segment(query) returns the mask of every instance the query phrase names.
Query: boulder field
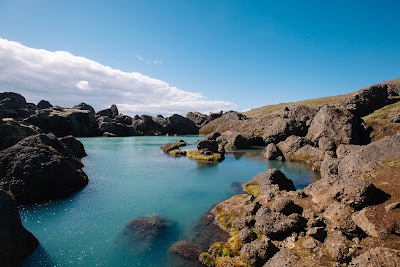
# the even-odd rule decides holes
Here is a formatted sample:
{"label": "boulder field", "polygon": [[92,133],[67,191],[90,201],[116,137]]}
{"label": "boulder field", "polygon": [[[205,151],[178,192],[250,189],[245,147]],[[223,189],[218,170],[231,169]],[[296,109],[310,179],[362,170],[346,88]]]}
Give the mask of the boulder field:
{"label": "boulder field", "polygon": [[[168,135],[203,134],[205,138],[197,143],[197,150],[190,152],[180,150],[183,142],[163,145],[164,152],[173,155],[222,161],[225,150],[245,149],[254,146],[266,146],[265,157],[272,160],[292,160],[305,162],[321,175],[321,179],[305,188],[296,190],[291,180],[278,170],[274,169],[261,173],[242,185],[235,184],[236,195],[216,205],[200,221],[192,238],[174,243],[169,250],[169,256],[184,266],[396,266],[400,265],[400,150],[399,101],[400,79],[371,86],[346,95],[315,101],[287,105],[255,117],[251,111],[244,114],[234,111],[205,114],[190,111],[185,117],[175,114],[170,117],[138,115],[132,117],[119,113],[116,105],[97,112],[89,104],[81,103],[71,108],[54,106],[45,99],[36,104],[28,103],[23,96],[12,92],[0,93],[0,223],[1,230],[0,261],[2,266],[18,266],[38,245],[36,238],[23,227],[18,214],[17,205],[40,202],[70,195],[87,185],[88,178],[82,169],[80,158],[86,155],[82,144],[74,137],[107,136]],[[158,215],[134,218],[124,229],[124,234],[130,238],[142,239],[151,244],[167,229],[173,228],[174,223]]]}

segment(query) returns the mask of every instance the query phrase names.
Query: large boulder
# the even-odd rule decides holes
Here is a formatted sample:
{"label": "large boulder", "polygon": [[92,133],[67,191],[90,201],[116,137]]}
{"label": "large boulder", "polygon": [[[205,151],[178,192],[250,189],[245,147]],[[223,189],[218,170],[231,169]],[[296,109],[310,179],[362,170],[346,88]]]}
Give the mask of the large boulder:
{"label": "large boulder", "polygon": [[307,133],[307,128],[305,121],[303,121],[292,119],[287,119],[279,117],[275,117],[277,118],[272,119],[269,123],[265,128],[262,136],[266,144],[273,143],[277,144],[278,143],[285,140],[287,138],[292,135],[301,136],[305,136]]}
{"label": "large boulder", "polygon": [[39,243],[37,239],[28,231],[24,227],[21,222],[19,214],[15,200],[8,194],[4,191],[0,189],[0,258],[1,266],[7,267],[20,266],[29,255],[35,250]]}
{"label": "large boulder", "polygon": [[12,100],[16,102],[17,103],[16,107],[19,109],[27,108],[26,107],[26,99],[21,95],[17,93],[11,92],[2,92],[4,93],[0,93],[0,101],[7,98]]}
{"label": "large boulder", "polygon": [[0,123],[0,150],[5,149],[14,145],[26,137],[33,135],[40,134],[44,132],[37,127],[23,122],[10,119],[6,119],[3,123]]}
{"label": "large boulder", "polygon": [[213,132],[218,132],[222,133],[229,130],[234,129],[243,121],[247,120],[246,116],[238,112],[232,111],[226,113],[220,117],[207,124],[200,129],[199,133],[202,134],[206,135]]}
{"label": "large boulder", "polygon": [[217,136],[216,140],[220,145],[229,150],[244,149],[248,148],[250,147],[250,143],[248,141],[244,136],[237,132],[231,131],[226,131],[218,137]]}
{"label": "large boulder", "polygon": [[37,109],[45,109],[53,107],[53,105],[49,102],[45,100],[41,100],[37,105]]}
{"label": "large boulder", "polygon": [[80,103],[80,104],[73,106],[73,109],[84,110],[88,110],[91,115],[95,115],[95,111],[93,107],[83,102]]}
{"label": "large boulder", "polygon": [[149,134],[150,136],[157,135],[164,135],[168,132],[166,130],[167,124],[164,118],[158,117],[154,117],[146,115],[143,115],[139,117],[140,118],[135,117],[132,122],[132,125],[139,134],[148,136]]}
{"label": "large boulder", "polygon": [[100,134],[96,120],[94,116],[90,111],[86,110],[71,109],[67,108],[58,107],[54,107],[49,109],[37,110],[35,114],[24,120],[26,122],[36,126],[43,130],[46,134],[47,133],[53,132],[56,136],[61,137],[68,135],[72,135],[78,137],[100,136]]}
{"label": "large boulder", "polygon": [[114,119],[119,122],[127,125],[132,125],[132,117],[126,115],[120,114],[121,115],[117,115]]}
{"label": "large boulder", "polygon": [[73,152],[76,157],[81,158],[87,156],[86,152],[82,143],[73,136],[69,135],[70,136],[66,136],[59,139],[62,144],[63,144],[69,149]]}
{"label": "large boulder", "polygon": [[400,134],[398,134],[390,137],[386,137],[382,139],[365,146],[360,147],[356,149],[344,156],[338,167],[338,172],[341,177],[354,178],[362,176],[368,177],[368,174],[373,170],[381,169],[383,164],[387,161],[400,160]]}
{"label": "large boulder", "polygon": [[277,146],[285,155],[292,155],[298,150],[302,147],[310,143],[311,142],[303,137],[292,135],[285,139],[285,140],[278,143]]}
{"label": "large boulder", "polygon": [[86,186],[88,182],[88,178],[82,170],[83,165],[77,157],[52,134],[45,135],[41,134],[27,137],[16,144],[0,152],[0,179],[1,188],[12,193],[18,203],[33,203],[39,201],[51,200],[55,198],[68,196]]}
{"label": "large boulder", "polygon": [[173,114],[172,116],[166,118],[167,124],[168,125],[167,130],[167,134],[174,135],[174,134],[181,135],[187,135],[185,134],[193,135],[197,135],[199,132],[198,128],[195,123],[191,120],[182,116],[177,114]]}
{"label": "large boulder", "polygon": [[217,153],[218,151],[218,142],[214,140],[201,140],[197,142],[197,149],[200,150],[206,150],[211,152],[212,153]]}
{"label": "large boulder", "polygon": [[306,225],[306,220],[298,214],[294,213],[288,216],[287,216],[282,213],[273,211],[266,207],[261,207],[257,212],[255,216],[255,229],[259,231],[274,240],[282,240],[286,237],[290,235],[294,232],[298,232],[304,229]]}
{"label": "large boulder", "polygon": [[297,106],[295,106],[289,109],[287,109],[287,111],[284,116],[284,117],[292,120],[306,122],[306,124],[310,124],[308,122],[317,114],[318,110],[307,106],[299,105]]}
{"label": "large boulder", "polygon": [[266,171],[259,174],[255,176],[249,181],[243,184],[244,190],[250,194],[255,195],[263,194],[265,195],[276,194],[277,191],[283,190],[290,191],[294,191],[295,187],[292,180],[288,179],[280,170],[276,169],[270,169]]}
{"label": "large boulder", "polygon": [[269,143],[265,149],[264,153],[264,157],[269,160],[272,160],[285,161],[285,158],[282,152],[281,151],[275,144],[271,143],[270,144]]}
{"label": "large boulder", "polygon": [[369,133],[364,127],[362,119],[350,113],[349,111],[331,106],[323,106],[314,117],[309,128],[306,138],[313,142],[315,144],[319,144],[320,139],[325,140],[330,140],[334,145],[329,147],[334,151],[341,144],[365,144],[369,142]]}

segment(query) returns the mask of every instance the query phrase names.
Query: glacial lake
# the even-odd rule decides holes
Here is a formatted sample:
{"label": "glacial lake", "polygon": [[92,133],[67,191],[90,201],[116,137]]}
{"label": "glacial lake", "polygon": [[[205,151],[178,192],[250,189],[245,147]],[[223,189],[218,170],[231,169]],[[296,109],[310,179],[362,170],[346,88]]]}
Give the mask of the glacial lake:
{"label": "glacial lake", "polygon": [[[283,163],[265,160],[262,155],[263,149],[255,149],[226,153],[225,160],[217,164],[199,163],[185,157],[176,158],[165,155],[160,148],[163,144],[183,139],[189,144],[185,149],[195,149],[195,142],[203,137],[193,136],[164,137],[80,138],[84,145],[88,156],[83,158],[84,170],[89,178],[89,183],[83,190],[68,198],[20,208],[22,224],[39,239],[41,245],[24,265],[29,266],[175,266],[168,259],[167,250],[172,243],[188,236],[201,216],[215,204],[235,194],[231,187],[232,182],[245,182],[257,174],[270,168],[278,168],[289,178],[293,180],[297,188],[303,188],[317,178],[310,168],[303,164],[287,162]],[[153,246],[140,249],[141,244],[129,244],[121,237],[124,226],[133,218],[157,213],[163,215],[176,222],[176,230]]]}

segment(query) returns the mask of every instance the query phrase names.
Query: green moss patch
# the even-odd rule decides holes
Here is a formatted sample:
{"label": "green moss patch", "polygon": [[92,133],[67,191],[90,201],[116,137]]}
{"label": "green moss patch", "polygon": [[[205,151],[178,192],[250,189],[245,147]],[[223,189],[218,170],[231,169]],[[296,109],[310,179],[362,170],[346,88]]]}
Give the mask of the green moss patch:
{"label": "green moss patch", "polygon": [[260,195],[261,191],[260,186],[255,184],[251,185],[247,185],[245,188],[245,191],[252,195],[256,197],[259,195]]}
{"label": "green moss patch", "polygon": [[193,150],[191,151],[187,151],[186,155],[187,155],[188,158],[191,158],[196,160],[214,162],[219,162],[223,160],[224,158],[223,154],[218,153],[214,153],[210,155],[206,155],[199,153],[201,152],[197,150]]}

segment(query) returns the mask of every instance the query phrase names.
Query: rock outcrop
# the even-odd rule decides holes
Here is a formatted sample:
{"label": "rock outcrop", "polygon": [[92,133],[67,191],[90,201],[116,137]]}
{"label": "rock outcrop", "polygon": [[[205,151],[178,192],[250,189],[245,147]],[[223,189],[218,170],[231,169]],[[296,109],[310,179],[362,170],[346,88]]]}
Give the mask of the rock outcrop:
{"label": "rock outcrop", "polygon": [[36,248],[39,244],[37,239],[28,231],[22,225],[16,203],[12,197],[4,191],[0,189],[0,258],[1,266],[7,267],[20,266],[24,261]]}
{"label": "rock outcrop", "polygon": [[94,115],[90,111],[86,110],[75,109],[71,109],[59,107],[54,107],[46,109],[38,110],[35,112],[36,113],[23,121],[36,126],[43,130],[46,134],[47,133],[53,132],[56,136],[61,137],[68,135],[72,135],[78,137],[100,136],[100,133]]}
{"label": "rock outcrop", "polygon": [[97,120],[99,130],[103,133],[104,136],[118,136],[122,137],[127,136],[136,136],[140,134],[137,131],[133,126],[122,123],[115,119],[112,119],[108,117],[104,116],[100,116]]}
{"label": "rock outcrop", "polygon": [[40,134],[44,132],[37,127],[24,122],[18,121],[11,119],[7,119],[2,123],[0,123],[0,150],[5,149],[14,145],[26,137],[33,135]]}
{"label": "rock outcrop", "polygon": [[53,105],[49,102],[45,100],[41,100],[37,105],[36,108],[39,109],[45,109],[53,107]]}
{"label": "rock outcrop", "polygon": [[132,123],[133,127],[137,130],[139,134],[144,135],[179,135],[194,134],[198,134],[198,128],[194,122],[180,115],[175,114],[171,116],[166,118],[161,116],[157,116],[153,117],[145,115],[133,119]]}
{"label": "rock outcrop", "polygon": [[52,134],[40,134],[27,137],[16,144],[0,152],[0,173],[1,189],[11,192],[18,203],[33,203],[67,196],[77,191],[86,186],[88,182],[88,178],[82,170],[83,165],[77,157]]}

